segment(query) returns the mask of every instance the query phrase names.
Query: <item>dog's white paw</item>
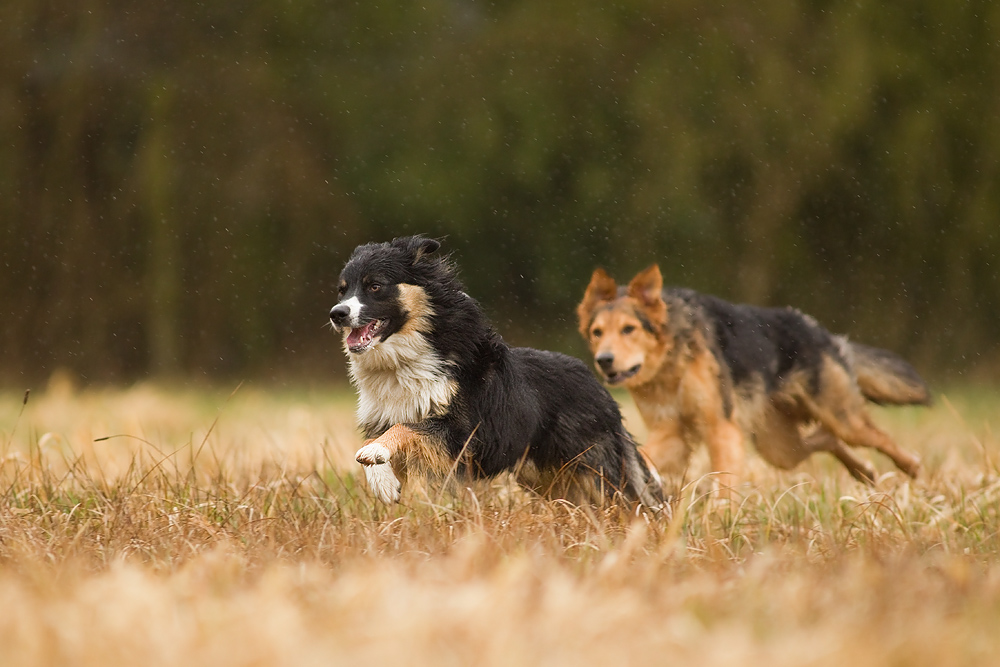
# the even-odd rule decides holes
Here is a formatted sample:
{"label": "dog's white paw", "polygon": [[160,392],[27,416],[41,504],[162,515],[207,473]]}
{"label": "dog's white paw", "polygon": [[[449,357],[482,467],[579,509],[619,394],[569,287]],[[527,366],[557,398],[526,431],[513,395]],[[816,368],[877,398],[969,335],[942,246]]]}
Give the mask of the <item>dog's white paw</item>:
{"label": "dog's white paw", "polygon": [[387,504],[391,504],[400,500],[401,484],[395,475],[389,462],[390,452],[386,447],[376,441],[360,448],[356,454],[356,460],[363,465],[366,478],[369,487],[379,500]]}
{"label": "dog's white paw", "polygon": [[365,466],[370,466],[388,463],[391,455],[387,447],[376,441],[368,444],[359,449],[356,454],[356,461]]}
{"label": "dog's white paw", "polygon": [[400,499],[401,485],[389,463],[384,464],[368,465],[363,467],[369,487],[379,500],[386,504],[396,503]]}

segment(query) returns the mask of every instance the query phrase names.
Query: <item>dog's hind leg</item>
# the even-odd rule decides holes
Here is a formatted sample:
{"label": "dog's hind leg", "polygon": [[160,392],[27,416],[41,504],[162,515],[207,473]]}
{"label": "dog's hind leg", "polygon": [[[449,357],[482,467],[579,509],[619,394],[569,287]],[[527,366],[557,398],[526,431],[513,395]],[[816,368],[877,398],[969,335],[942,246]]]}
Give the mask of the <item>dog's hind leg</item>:
{"label": "dog's hind leg", "polygon": [[789,470],[795,467],[815,450],[809,448],[803,440],[800,434],[797,421],[773,406],[766,409],[755,422],[753,430],[755,446],[762,457],[770,464],[780,469]]}
{"label": "dog's hind leg", "polygon": [[918,457],[902,449],[885,433],[875,426],[866,408],[865,401],[853,379],[841,366],[829,362],[824,368],[821,392],[815,396],[802,396],[802,401],[813,417],[819,421],[835,437],[852,446],[863,446],[878,450],[892,459],[896,466],[912,478],[920,473],[921,465]]}
{"label": "dog's hind leg", "polygon": [[860,459],[840,440],[827,429],[821,425],[803,437],[800,428],[798,419],[777,409],[771,409],[760,419],[755,432],[755,441],[759,452],[763,458],[776,467],[784,469],[791,469],[813,453],[823,451],[831,453],[846,466],[851,475],[860,481],[870,484],[875,480],[875,472],[871,465]]}
{"label": "dog's hind leg", "polygon": [[873,485],[876,478],[876,471],[871,464],[858,457],[851,449],[824,426],[820,426],[804,437],[803,442],[812,451],[827,451],[837,458],[847,469],[851,476],[857,480],[869,485]]}
{"label": "dog's hind leg", "polygon": [[826,428],[830,430],[832,434],[849,445],[869,447],[877,450],[883,453],[891,459],[899,469],[909,476],[914,478],[918,476],[921,469],[921,464],[918,457],[900,448],[888,435],[873,424],[870,417],[865,409],[862,407],[842,418],[832,415],[826,415],[826,419],[820,418]]}

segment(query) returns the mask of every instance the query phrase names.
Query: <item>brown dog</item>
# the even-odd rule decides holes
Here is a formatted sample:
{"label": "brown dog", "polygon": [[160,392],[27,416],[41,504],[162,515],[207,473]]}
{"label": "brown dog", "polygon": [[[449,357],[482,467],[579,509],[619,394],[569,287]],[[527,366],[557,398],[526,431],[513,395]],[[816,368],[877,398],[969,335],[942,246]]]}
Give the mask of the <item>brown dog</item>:
{"label": "brown dog", "polygon": [[686,289],[664,289],[658,265],[640,273],[623,289],[602,269],[596,269],[577,311],[580,331],[589,344],[599,373],[607,383],[628,388],[649,431],[645,452],[663,473],[676,477],[684,474],[693,445],[707,443],[711,467],[721,488],[733,487],[742,474],[745,436],[751,439],[764,459],[779,468],[790,469],[817,450],[831,452],[856,479],[873,484],[877,472],[847,445],[871,447],[887,455],[904,472],[914,478],[921,468],[918,457],[900,448],[872,422],[865,399],[881,404],[929,404],[929,389],[910,364],[888,351],[853,343],[820,327],[813,319],[791,308],[765,308],[734,304]]}

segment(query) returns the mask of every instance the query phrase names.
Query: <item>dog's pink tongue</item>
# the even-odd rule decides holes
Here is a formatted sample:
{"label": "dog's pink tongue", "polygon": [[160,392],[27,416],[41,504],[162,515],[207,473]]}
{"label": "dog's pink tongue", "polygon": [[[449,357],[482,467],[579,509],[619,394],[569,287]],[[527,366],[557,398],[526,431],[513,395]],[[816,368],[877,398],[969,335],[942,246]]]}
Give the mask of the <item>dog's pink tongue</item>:
{"label": "dog's pink tongue", "polygon": [[350,347],[357,347],[366,343],[370,333],[376,322],[373,321],[361,327],[353,328],[347,338],[347,342]]}

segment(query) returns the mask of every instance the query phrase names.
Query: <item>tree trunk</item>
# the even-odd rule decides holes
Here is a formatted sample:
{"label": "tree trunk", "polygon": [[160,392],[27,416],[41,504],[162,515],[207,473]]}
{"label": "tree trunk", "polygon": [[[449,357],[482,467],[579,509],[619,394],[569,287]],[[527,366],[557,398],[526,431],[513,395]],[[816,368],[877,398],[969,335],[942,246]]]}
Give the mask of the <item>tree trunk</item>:
{"label": "tree trunk", "polygon": [[148,242],[146,328],[150,358],[150,372],[159,378],[174,375],[180,370],[181,347],[179,319],[179,302],[182,284],[178,231],[172,218],[171,204],[172,168],[169,152],[169,90],[160,85],[154,85],[149,102],[151,123],[146,133],[146,141],[140,157],[143,173],[143,185],[145,204],[145,215],[149,232]]}

